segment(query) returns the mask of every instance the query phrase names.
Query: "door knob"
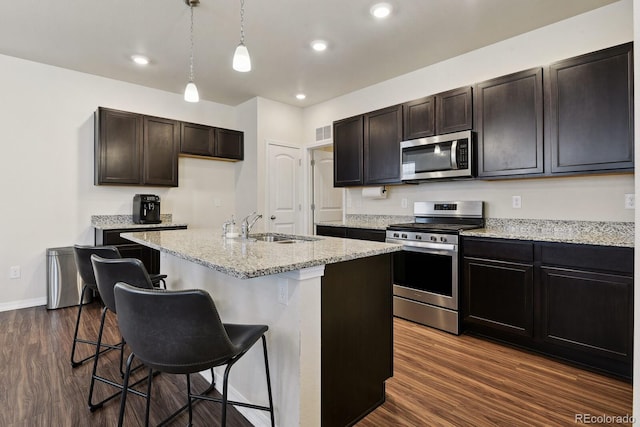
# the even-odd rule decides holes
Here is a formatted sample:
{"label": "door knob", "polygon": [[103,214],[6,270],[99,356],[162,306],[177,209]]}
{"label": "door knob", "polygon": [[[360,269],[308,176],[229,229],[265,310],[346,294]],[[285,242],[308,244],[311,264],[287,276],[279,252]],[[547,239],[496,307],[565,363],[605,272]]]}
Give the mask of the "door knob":
{"label": "door knob", "polygon": [[276,218],[276,216],[275,215],[271,215],[270,219],[273,220],[277,219]]}

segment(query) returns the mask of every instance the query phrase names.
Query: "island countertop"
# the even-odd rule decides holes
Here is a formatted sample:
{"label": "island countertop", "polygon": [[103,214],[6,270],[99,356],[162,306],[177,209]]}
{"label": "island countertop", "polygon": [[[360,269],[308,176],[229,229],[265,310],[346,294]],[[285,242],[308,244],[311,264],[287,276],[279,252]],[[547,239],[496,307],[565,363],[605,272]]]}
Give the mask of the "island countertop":
{"label": "island countertop", "polygon": [[315,240],[284,244],[275,242],[249,241],[238,239],[224,239],[217,231],[206,229],[158,231],[122,233],[121,237],[146,246],[207,267],[241,279],[247,279],[302,269],[321,265],[341,262],[359,258],[363,258],[401,250],[401,245],[395,244],[320,236],[313,236]]}

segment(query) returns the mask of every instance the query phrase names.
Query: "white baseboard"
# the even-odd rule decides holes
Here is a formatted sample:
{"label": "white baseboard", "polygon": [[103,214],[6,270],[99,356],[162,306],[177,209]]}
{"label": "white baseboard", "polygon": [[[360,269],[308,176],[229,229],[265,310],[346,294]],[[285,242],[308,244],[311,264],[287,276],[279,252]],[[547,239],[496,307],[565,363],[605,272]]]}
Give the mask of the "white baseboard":
{"label": "white baseboard", "polygon": [[47,305],[47,297],[41,297],[37,298],[25,300],[14,301],[6,303],[0,303],[0,312],[8,311],[38,306]]}
{"label": "white baseboard", "polygon": [[[253,426],[271,426],[270,416],[268,412],[254,409],[236,406],[235,409],[239,411]],[[228,400],[232,400],[242,402],[249,402],[246,398],[234,388],[230,384],[228,387]],[[222,375],[215,373],[215,377],[216,390],[222,394],[222,387],[223,379]],[[211,377],[209,369],[208,371],[199,372],[207,381],[211,382]],[[265,388],[265,396],[267,392]]]}

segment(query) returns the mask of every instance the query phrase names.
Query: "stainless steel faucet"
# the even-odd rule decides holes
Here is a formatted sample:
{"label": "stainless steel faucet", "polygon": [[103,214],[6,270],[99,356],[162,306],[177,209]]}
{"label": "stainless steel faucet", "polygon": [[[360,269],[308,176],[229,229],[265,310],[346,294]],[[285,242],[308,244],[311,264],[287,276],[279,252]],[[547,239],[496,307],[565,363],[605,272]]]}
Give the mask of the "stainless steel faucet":
{"label": "stainless steel faucet", "polygon": [[[257,220],[261,218],[262,216],[261,214],[257,214],[254,210],[254,212],[248,215],[242,219],[241,233],[243,239],[247,239],[250,231],[251,229],[257,221]],[[255,217],[250,221],[248,220],[252,217]]]}

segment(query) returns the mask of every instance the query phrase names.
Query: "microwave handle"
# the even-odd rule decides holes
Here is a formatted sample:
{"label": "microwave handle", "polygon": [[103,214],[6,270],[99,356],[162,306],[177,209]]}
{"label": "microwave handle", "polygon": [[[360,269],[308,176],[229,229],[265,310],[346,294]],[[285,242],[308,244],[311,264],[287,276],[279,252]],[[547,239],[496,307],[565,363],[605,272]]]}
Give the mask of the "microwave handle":
{"label": "microwave handle", "polygon": [[452,169],[458,169],[457,154],[457,140],[453,140],[451,146],[451,161]]}

